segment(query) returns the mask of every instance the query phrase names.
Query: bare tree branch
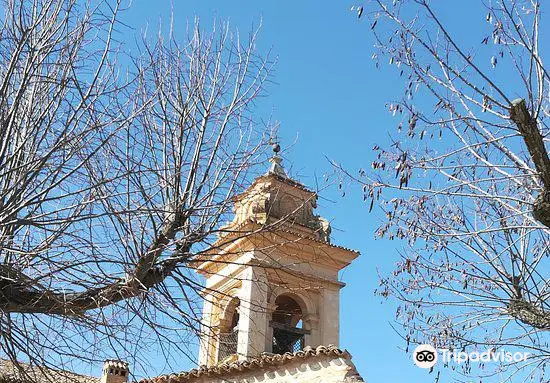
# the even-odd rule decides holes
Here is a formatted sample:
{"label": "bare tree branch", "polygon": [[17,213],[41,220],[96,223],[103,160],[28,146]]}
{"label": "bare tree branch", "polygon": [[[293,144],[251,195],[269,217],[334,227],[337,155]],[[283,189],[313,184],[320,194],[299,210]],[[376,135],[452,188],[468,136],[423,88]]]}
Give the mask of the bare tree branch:
{"label": "bare tree branch", "polygon": [[407,246],[397,263],[393,275],[381,275],[380,295],[395,298],[399,304],[395,318],[403,327],[403,336],[407,343],[430,343],[441,348],[456,350],[502,347],[521,349],[531,353],[529,361],[495,364],[474,370],[468,362],[459,371],[470,379],[475,372],[485,383],[491,376],[497,381],[548,381],[545,370],[549,364],[550,308],[549,252],[550,246],[549,196],[550,162],[546,145],[548,138],[549,79],[539,47],[543,37],[541,26],[542,3],[537,1],[498,0],[487,3],[485,14],[473,14],[464,24],[479,22],[486,25],[487,32],[481,41],[472,42],[447,27],[447,20],[437,11],[439,6],[426,0],[372,1],[362,7],[361,17],[369,20],[376,44],[373,60],[378,68],[384,60],[394,68],[404,84],[404,95],[388,103],[388,110],[398,119],[397,132],[389,148],[373,147],[377,157],[372,163],[373,171],[360,170],[356,173],[338,164],[343,176],[363,186],[364,200],[372,206],[378,201],[387,218],[376,233],[380,237],[403,240]]}
{"label": "bare tree branch", "polygon": [[5,0],[0,30],[0,261],[0,356],[51,367],[79,361],[97,361],[109,356],[140,361],[152,342],[171,358],[188,353],[193,337],[198,331],[201,282],[194,274],[190,260],[214,243],[221,225],[231,212],[233,196],[241,192],[262,159],[269,127],[257,121],[254,101],[265,94],[265,84],[269,82],[274,61],[256,50],[259,29],[253,29],[247,38],[241,37],[225,23],[218,23],[208,32],[195,21],[180,40],[173,30],[150,37],[144,35],[130,54],[118,37],[122,26],[120,14],[125,6],[119,1]]}

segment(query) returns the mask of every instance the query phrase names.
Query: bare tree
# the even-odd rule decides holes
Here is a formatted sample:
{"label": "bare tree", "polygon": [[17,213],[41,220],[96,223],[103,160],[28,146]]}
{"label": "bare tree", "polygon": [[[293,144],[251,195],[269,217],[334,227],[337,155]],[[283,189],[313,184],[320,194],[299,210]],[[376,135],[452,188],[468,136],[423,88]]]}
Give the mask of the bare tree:
{"label": "bare tree", "polygon": [[131,54],[118,37],[121,2],[82,2],[75,0],[5,0],[0,37],[0,356],[58,368],[68,360],[97,361],[107,356],[129,358],[155,343],[161,352],[187,352],[188,338],[198,326],[197,293],[200,285],[191,274],[188,260],[208,246],[231,206],[231,197],[241,191],[250,171],[259,160],[265,137],[265,128],[253,118],[255,100],[264,94],[264,85],[270,78],[272,60],[255,52],[257,29],[244,41],[225,24],[219,24],[208,34],[196,22],[188,28],[187,38],[178,40],[170,33],[141,39]]}
{"label": "bare tree", "polygon": [[361,19],[367,19],[376,41],[373,57],[377,66],[389,62],[404,83],[404,96],[388,104],[389,112],[398,118],[397,137],[389,148],[373,147],[378,157],[372,164],[373,171],[345,172],[349,176],[362,184],[367,203],[381,202],[386,218],[376,234],[381,237],[404,240],[407,246],[392,276],[382,276],[379,292],[384,297],[392,296],[400,303],[395,317],[403,325],[406,344],[431,343],[438,347],[459,351],[485,350],[491,347],[532,353],[526,361],[494,363],[475,367],[466,362],[458,370],[468,376],[480,374],[484,382],[491,376],[500,381],[548,380],[547,369],[550,362],[550,277],[550,221],[550,163],[545,145],[548,141],[549,79],[541,53],[542,37],[541,18],[543,5],[540,1],[498,0],[488,2],[484,13],[472,13],[471,19],[463,20],[464,28],[479,22],[487,26],[483,40],[472,42],[447,28],[435,5],[426,0],[408,0],[388,2],[379,0],[353,7]]}

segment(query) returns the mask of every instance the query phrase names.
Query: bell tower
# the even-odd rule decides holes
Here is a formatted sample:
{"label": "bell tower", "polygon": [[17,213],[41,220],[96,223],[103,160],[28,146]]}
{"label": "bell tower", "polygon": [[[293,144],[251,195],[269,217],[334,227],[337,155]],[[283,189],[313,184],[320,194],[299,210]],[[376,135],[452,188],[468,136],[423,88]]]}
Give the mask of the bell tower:
{"label": "bell tower", "polygon": [[270,159],[271,165],[267,173],[257,178],[247,190],[234,198],[234,220],[220,230],[220,236],[211,248],[195,260],[195,267],[206,279],[206,287],[203,292],[204,301],[199,364],[209,366],[236,360],[245,360],[265,352],[276,353],[295,352],[307,346],[332,345],[339,346],[339,293],[344,284],[338,280],[338,273],[355,259],[360,253],[330,243],[330,226],[327,220],[315,214],[317,195],[287,175],[283,167],[278,145],[274,145],[274,156]]}

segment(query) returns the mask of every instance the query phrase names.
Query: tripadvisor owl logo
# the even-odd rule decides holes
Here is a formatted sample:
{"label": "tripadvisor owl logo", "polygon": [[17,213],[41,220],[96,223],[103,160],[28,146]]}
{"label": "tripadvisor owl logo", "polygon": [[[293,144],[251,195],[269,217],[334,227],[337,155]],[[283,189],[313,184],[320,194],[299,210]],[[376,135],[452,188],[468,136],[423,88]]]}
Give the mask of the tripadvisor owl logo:
{"label": "tripadvisor owl logo", "polygon": [[428,344],[421,344],[414,349],[413,356],[413,360],[416,365],[421,368],[431,368],[437,363],[438,355],[437,350],[432,346]]}
{"label": "tripadvisor owl logo", "polygon": [[421,344],[414,349],[413,356],[413,361],[418,367],[427,369],[432,367],[438,362],[438,354],[440,353],[441,360],[445,363],[453,362],[459,364],[467,362],[487,363],[488,362],[501,363],[520,362],[528,360],[530,353],[517,351],[512,352],[501,349],[492,348],[482,352],[475,350],[470,352],[462,351],[453,351],[446,349],[437,349],[431,345],[427,344]]}

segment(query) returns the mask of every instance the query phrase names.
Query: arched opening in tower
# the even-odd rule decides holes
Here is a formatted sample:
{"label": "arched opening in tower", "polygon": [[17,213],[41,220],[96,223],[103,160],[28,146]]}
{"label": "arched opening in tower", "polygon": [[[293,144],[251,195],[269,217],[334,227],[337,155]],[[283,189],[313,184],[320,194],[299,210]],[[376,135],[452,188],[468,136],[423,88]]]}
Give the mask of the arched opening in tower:
{"label": "arched opening in tower", "polygon": [[299,304],[292,297],[285,295],[281,295],[276,298],[275,303],[276,307],[272,317],[271,325],[273,329],[273,340],[272,349],[273,353],[280,354],[288,352],[295,352],[302,349],[305,345],[305,335],[307,331],[303,329],[303,322],[304,314]]}
{"label": "arched opening in tower", "polygon": [[221,362],[228,357],[237,353],[239,314],[238,309],[241,301],[237,298],[234,298],[229,304],[226,309],[225,317],[220,327],[218,354],[218,362]]}

